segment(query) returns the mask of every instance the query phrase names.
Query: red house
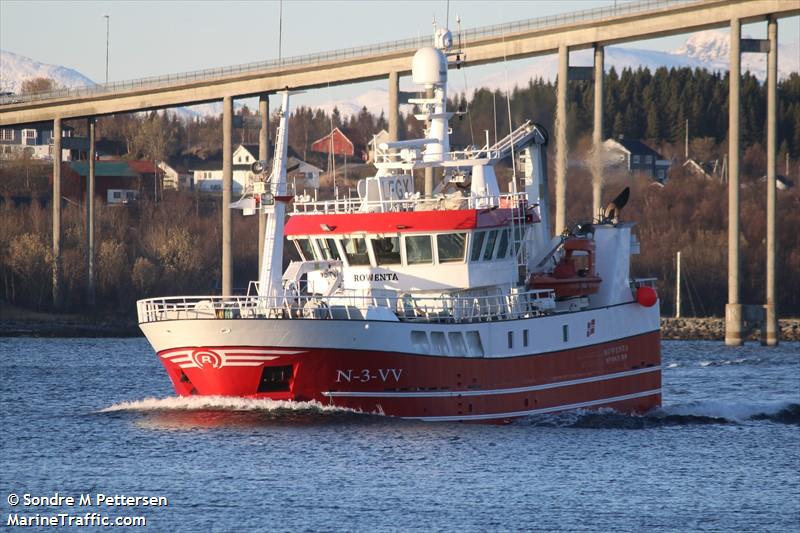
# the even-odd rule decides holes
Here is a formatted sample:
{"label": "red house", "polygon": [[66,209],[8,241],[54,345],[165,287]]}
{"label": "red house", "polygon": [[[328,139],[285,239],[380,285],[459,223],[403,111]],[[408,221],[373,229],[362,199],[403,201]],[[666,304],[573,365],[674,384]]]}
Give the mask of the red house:
{"label": "red house", "polygon": [[355,145],[337,126],[327,135],[313,142],[311,146],[312,151],[336,155],[353,156],[355,153]]}
{"label": "red house", "polygon": [[[126,204],[134,202],[143,194],[152,197],[157,189],[160,197],[163,177],[163,171],[150,161],[130,160],[97,160],[95,164],[95,195],[107,204]],[[85,201],[88,178],[89,161],[73,161],[62,165],[62,190],[64,196],[74,201],[81,203]]]}

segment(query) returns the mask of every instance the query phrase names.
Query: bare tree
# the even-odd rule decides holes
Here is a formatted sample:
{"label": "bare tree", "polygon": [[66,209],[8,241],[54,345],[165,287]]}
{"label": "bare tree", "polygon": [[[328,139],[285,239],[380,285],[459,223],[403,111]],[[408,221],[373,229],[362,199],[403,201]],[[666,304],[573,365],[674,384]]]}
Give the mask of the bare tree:
{"label": "bare tree", "polygon": [[20,94],[31,94],[51,92],[60,88],[54,79],[46,77],[37,77],[23,81],[20,88]]}

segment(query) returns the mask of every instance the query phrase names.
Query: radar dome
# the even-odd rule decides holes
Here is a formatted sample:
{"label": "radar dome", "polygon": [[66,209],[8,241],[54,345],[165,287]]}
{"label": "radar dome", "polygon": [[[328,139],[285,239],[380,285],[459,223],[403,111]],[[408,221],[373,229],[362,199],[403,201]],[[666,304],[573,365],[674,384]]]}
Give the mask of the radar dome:
{"label": "radar dome", "polygon": [[447,61],[443,52],[437,48],[431,47],[426,47],[418,50],[415,54],[412,61],[412,77],[415,84],[431,85],[445,83],[447,80]]}

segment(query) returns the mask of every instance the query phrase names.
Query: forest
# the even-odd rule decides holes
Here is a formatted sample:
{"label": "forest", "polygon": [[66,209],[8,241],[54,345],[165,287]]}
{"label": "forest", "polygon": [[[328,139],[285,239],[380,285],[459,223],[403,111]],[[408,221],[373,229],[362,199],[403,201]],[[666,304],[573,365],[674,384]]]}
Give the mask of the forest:
{"label": "forest", "polygon": [[[658,277],[663,315],[674,314],[675,252],[682,251],[684,316],[722,316],[727,295],[727,183],[697,176],[683,168],[687,120],[690,157],[703,161],[721,160],[727,152],[727,75],[702,70],[658,68],[607,72],[605,82],[604,135],[642,139],[672,162],[668,181],[662,186],[646,176],[611,172],[606,176],[606,202],[627,185],[633,192],[622,218],[636,221],[642,253],[634,258],[634,275]],[[85,251],[84,206],[69,203],[63,210],[62,255],[65,301],[62,311],[133,316],[137,298],[161,295],[216,293],[220,283],[220,200],[199,198],[195,192],[180,191],[167,194],[159,204],[145,198],[133,207],[98,205],[96,229],[97,305],[87,305]],[[0,205],[0,299],[31,309],[50,310],[51,251],[51,214],[46,202],[16,203],[7,200]],[[764,85],[747,72],[742,80],[742,236],[742,302],[760,304],[764,298],[766,165],[765,134],[766,93]],[[118,157],[176,161],[217,157],[221,149],[221,121],[219,117],[183,119],[174,113],[154,112],[100,118],[97,127],[99,139],[116,148]],[[796,73],[778,83],[778,172],[796,184],[778,192],[778,304],[781,316],[800,316],[800,195],[797,184],[800,155],[800,75]],[[555,112],[555,83],[538,79],[509,92],[478,89],[471,96],[457,95],[449,104],[460,115],[452,120],[454,147],[483,143],[488,130],[490,137],[507,135],[509,113],[515,125],[529,118],[551,131]],[[568,176],[568,223],[591,219],[591,185],[587,168],[577,162],[589,156],[593,97],[591,82],[569,83],[568,135],[571,161]],[[290,113],[289,142],[296,153],[325,169],[325,155],[310,153],[310,144],[337,126],[345,128],[356,144],[364,145],[387,123],[384,115],[375,116],[365,108],[351,116],[301,106]],[[48,195],[50,166],[24,159],[3,161],[0,167],[0,197],[24,194],[40,199]],[[234,218],[234,285],[243,289],[256,276],[257,220],[236,214]],[[259,116],[246,107],[240,108],[234,142],[257,143]],[[422,127],[409,107],[401,117],[401,133],[406,138],[421,136]],[[81,135],[86,123],[74,121],[75,135]],[[510,165],[498,174],[508,181]],[[554,176],[551,146],[549,176]]]}

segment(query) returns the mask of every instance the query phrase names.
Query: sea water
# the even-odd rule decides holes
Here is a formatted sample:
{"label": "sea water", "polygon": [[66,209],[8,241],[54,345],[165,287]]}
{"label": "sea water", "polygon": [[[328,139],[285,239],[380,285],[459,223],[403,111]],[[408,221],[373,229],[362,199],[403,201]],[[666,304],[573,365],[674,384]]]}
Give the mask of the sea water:
{"label": "sea water", "polygon": [[[717,342],[663,342],[664,408],[645,416],[580,412],[526,418],[505,426],[406,421],[356,413],[323,405],[223,398],[176,398],[166,374],[145,339],[0,339],[1,408],[0,505],[2,525],[63,516],[83,519],[93,531],[101,520],[144,518],[150,531],[779,531],[800,531],[800,343],[784,343],[772,349],[753,344],[730,349]],[[74,498],[72,506],[57,497]]]}

